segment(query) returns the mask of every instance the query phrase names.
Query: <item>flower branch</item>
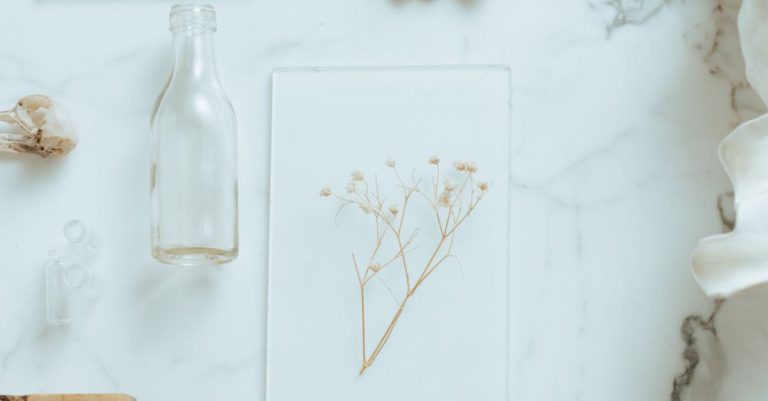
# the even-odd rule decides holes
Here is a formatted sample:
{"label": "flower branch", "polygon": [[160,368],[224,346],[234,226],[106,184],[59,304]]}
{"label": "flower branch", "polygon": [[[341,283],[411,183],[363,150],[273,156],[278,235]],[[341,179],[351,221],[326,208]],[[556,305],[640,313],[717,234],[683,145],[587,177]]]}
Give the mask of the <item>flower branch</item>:
{"label": "flower branch", "polygon": [[[447,260],[456,257],[452,253],[457,230],[472,213],[487,193],[489,186],[487,182],[476,183],[477,165],[472,162],[458,161],[453,163],[453,169],[461,176],[461,184],[457,187],[447,174],[440,169],[441,159],[433,155],[427,162],[434,167],[434,176],[430,181],[429,195],[420,188],[421,180],[415,177],[415,168],[411,174],[411,184],[406,184],[392,159],[385,161],[385,166],[391,169],[402,193],[399,203],[388,206],[386,198],[381,194],[378,176],[374,176],[373,185],[369,184],[361,170],[353,172],[343,194],[339,194],[326,187],[320,191],[320,196],[337,198],[341,203],[336,214],[348,206],[353,205],[364,214],[372,217],[374,229],[374,243],[366,266],[359,265],[356,255],[351,253],[360,295],[361,366],[359,371],[361,375],[370,367],[383,350],[406,306],[418,288]],[[377,277],[381,271],[394,263],[401,264],[405,289],[395,312],[389,319],[389,323],[369,354],[367,347],[366,289],[373,277]],[[416,227],[406,239],[402,234],[407,210],[413,206],[412,199],[414,194],[424,201],[434,216],[439,235],[427,261],[419,271],[419,275],[412,279],[410,269],[417,261],[411,261],[409,255],[415,248],[415,242],[422,230]],[[391,239],[395,249],[394,255],[387,258],[377,259],[387,238]]]}

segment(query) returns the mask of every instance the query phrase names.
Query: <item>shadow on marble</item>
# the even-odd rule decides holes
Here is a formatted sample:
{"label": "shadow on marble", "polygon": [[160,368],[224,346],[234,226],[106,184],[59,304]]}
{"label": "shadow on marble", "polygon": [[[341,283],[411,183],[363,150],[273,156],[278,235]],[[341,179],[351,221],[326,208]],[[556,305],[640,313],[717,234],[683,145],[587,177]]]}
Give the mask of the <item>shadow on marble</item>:
{"label": "shadow on marble", "polygon": [[15,177],[14,184],[22,185],[29,184],[41,184],[54,178],[61,174],[63,165],[66,163],[66,157],[58,158],[42,158],[35,155],[6,153],[0,152],[0,171],[11,166],[17,170]]}
{"label": "shadow on marble", "polygon": [[216,300],[224,289],[219,276],[221,272],[217,267],[181,268],[156,264],[151,264],[142,268],[142,273],[130,286],[126,295],[134,307],[126,311],[129,322],[126,326],[131,333],[131,337],[139,344],[151,347],[156,346],[165,347],[169,338],[187,336],[205,322],[208,316],[216,313]]}

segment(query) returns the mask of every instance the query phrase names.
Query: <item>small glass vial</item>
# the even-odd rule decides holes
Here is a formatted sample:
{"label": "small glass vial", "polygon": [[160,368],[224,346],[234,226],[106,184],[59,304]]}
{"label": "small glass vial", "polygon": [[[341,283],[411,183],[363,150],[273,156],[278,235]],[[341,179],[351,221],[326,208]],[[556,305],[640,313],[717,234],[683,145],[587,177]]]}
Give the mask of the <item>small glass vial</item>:
{"label": "small glass vial", "polygon": [[170,14],[170,30],[174,37],[175,62],[171,76],[157,103],[152,120],[153,144],[151,176],[152,210],[152,253],[154,258],[161,262],[187,266],[226,263],[236,258],[238,253],[238,205],[236,116],[217,75],[212,34],[216,31],[215,9],[211,6],[202,4],[181,4],[172,6]]}
{"label": "small glass vial", "polygon": [[57,244],[49,250],[46,268],[47,320],[49,324],[60,325],[65,325],[70,323],[74,315],[84,306],[85,301],[95,302],[100,296],[99,286],[101,282],[94,270],[96,260],[101,250],[101,240],[97,232],[83,222],[76,220],[71,220],[65,224],[63,231],[64,245]]}

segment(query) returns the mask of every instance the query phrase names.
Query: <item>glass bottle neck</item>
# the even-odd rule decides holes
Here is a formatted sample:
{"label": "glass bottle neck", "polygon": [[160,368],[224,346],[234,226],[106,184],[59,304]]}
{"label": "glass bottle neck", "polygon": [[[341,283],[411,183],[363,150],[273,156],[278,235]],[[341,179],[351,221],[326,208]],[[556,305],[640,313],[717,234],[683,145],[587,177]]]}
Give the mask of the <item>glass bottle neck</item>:
{"label": "glass bottle neck", "polygon": [[205,32],[180,32],[174,33],[175,62],[174,69],[174,78],[179,79],[200,81],[207,80],[218,83],[213,42],[213,31],[207,31]]}

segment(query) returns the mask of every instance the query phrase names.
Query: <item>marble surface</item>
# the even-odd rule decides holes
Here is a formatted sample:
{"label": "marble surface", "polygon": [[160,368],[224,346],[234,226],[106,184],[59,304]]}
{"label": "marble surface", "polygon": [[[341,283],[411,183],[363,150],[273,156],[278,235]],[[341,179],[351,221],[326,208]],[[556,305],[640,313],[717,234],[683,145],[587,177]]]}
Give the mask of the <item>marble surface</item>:
{"label": "marble surface", "polygon": [[[159,1],[5,0],[0,23],[0,104],[10,105],[20,96],[41,91],[68,105],[81,127],[81,146],[63,161],[0,156],[0,283],[0,393],[125,391],[144,401],[176,399],[263,400],[268,184],[269,95],[271,70],[284,66],[508,64],[513,72],[512,228],[510,393],[513,400],[535,401],[761,400],[768,396],[768,315],[764,312],[768,291],[758,288],[718,304],[706,298],[689,273],[688,256],[699,238],[728,229],[733,225],[731,188],[717,160],[716,144],[739,123],[766,110],[745,81],[736,28],[737,0],[604,0],[563,1],[441,0],[359,1],[235,0],[218,3],[220,29],[217,38],[223,78],[239,116],[242,252],[237,262],[222,269],[189,271],[157,265],[148,253],[148,118],[170,67],[170,37],[166,30],[168,3]],[[102,231],[106,245],[100,261],[106,292],[79,323],[64,329],[44,325],[42,266],[46,248],[62,224],[73,216],[87,221]]]}

